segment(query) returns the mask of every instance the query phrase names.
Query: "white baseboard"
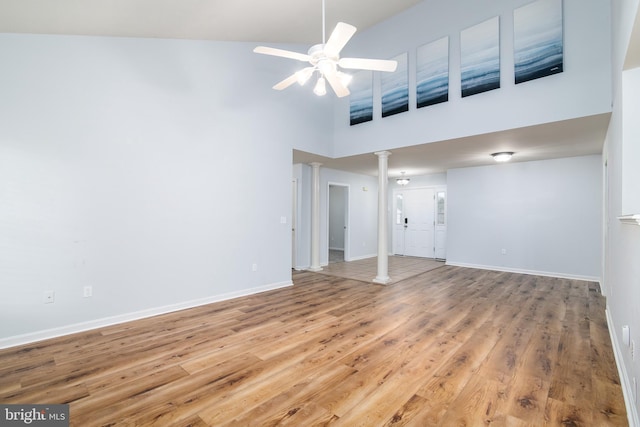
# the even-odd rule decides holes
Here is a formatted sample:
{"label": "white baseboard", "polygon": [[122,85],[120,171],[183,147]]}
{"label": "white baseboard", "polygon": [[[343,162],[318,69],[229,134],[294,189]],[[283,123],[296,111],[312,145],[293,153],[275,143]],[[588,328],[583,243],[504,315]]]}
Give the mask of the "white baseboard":
{"label": "white baseboard", "polygon": [[542,271],[521,269],[498,266],[483,265],[462,263],[447,260],[446,265],[454,266],[498,271],[532,275],[578,280],[595,282],[600,283],[601,279],[600,277],[575,275],[553,272]]}
{"label": "white baseboard", "polygon": [[355,257],[351,257],[347,260],[344,261],[354,261],[366,259],[370,258],[377,257],[377,254],[371,254],[367,255],[364,255]]}
{"label": "white baseboard", "polygon": [[50,329],[4,338],[0,339],[0,349],[29,344],[35,342],[71,334],[86,331],[150,317],[213,303],[256,294],[294,285],[291,281],[285,281],[264,286],[242,290],[174,304],[93,320]]}
{"label": "white baseboard", "polygon": [[625,368],[624,361],[617,337],[614,325],[607,305],[606,314],[607,322],[615,358],[621,383],[627,414],[629,425],[631,427],[640,427],[640,421],[636,407],[634,403],[632,384]]}

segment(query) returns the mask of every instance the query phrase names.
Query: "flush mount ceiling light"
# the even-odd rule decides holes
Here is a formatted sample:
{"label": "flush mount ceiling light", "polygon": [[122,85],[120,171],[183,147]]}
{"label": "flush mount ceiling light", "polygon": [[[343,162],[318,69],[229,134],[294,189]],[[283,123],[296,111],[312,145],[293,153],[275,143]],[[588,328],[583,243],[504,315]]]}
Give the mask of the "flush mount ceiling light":
{"label": "flush mount ceiling light", "polygon": [[498,152],[496,153],[492,153],[491,155],[497,163],[498,162],[505,162],[509,161],[514,153],[515,152]]}
{"label": "flush mount ceiling light", "polygon": [[401,177],[396,179],[397,184],[403,186],[407,185],[410,181],[410,179],[405,177],[405,171],[401,172]]}

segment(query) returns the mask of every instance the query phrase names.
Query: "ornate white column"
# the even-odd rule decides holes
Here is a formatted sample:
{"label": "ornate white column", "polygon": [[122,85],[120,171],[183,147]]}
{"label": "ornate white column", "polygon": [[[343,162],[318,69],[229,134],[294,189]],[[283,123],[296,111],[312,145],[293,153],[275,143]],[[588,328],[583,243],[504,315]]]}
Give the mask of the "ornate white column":
{"label": "ornate white column", "polygon": [[378,237],[377,275],[373,280],[374,283],[385,284],[389,283],[390,279],[388,273],[388,221],[387,217],[388,207],[388,156],[392,154],[387,151],[374,152],[378,157]]}
{"label": "ornate white column", "polygon": [[314,162],[309,164],[312,166],[312,188],[311,211],[311,265],[309,269],[311,271],[317,272],[322,270],[320,263],[320,169],[321,163]]}

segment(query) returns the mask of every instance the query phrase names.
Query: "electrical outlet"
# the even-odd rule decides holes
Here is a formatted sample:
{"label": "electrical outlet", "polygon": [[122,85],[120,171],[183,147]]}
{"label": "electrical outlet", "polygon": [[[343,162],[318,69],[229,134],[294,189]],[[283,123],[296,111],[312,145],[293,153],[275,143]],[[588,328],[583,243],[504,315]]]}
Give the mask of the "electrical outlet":
{"label": "electrical outlet", "polygon": [[44,299],[44,303],[47,304],[54,303],[55,295],[54,291],[50,290],[51,291],[45,291],[43,297]]}
{"label": "electrical outlet", "polygon": [[254,271],[254,272],[258,270],[258,267],[256,263],[252,264],[252,271]]}
{"label": "electrical outlet", "polygon": [[507,250],[503,248],[501,251],[502,256],[503,255],[506,255],[507,254]]}
{"label": "electrical outlet", "polygon": [[83,297],[85,298],[92,297],[92,286],[85,286],[83,290]]}

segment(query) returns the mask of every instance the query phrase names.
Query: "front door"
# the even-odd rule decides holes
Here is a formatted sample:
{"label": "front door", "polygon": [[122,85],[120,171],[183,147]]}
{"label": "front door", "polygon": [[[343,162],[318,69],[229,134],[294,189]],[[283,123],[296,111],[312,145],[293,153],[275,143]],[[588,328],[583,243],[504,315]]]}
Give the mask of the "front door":
{"label": "front door", "polygon": [[434,190],[427,188],[421,189],[409,189],[397,191],[395,195],[394,253],[407,256],[434,258],[434,224],[435,220]]}

